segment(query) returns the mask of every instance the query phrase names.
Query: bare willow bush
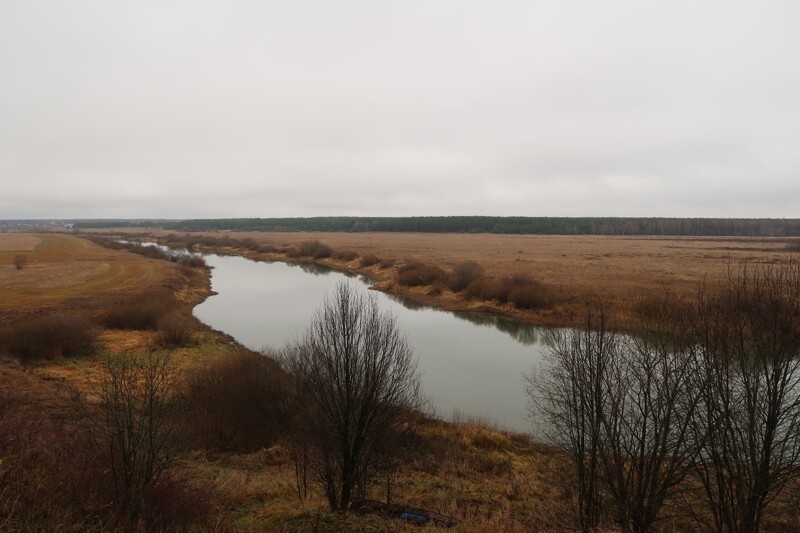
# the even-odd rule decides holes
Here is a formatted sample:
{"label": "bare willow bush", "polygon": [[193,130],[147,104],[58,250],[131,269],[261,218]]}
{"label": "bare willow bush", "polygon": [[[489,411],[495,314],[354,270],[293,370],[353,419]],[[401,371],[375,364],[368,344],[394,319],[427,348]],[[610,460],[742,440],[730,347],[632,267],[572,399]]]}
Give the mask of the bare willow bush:
{"label": "bare willow bush", "polygon": [[16,270],[21,270],[28,264],[28,259],[26,255],[20,254],[15,254],[12,258],[12,264]]}
{"label": "bare willow bush", "polygon": [[425,264],[414,261],[409,261],[401,266],[398,270],[396,276],[398,284],[405,286],[421,286],[432,285],[436,283],[443,282],[447,277],[446,273],[439,267]]}
{"label": "bare willow bush", "polygon": [[695,439],[702,440],[703,446],[695,467],[712,518],[705,521],[703,512],[695,513],[699,520],[717,531],[758,532],[770,505],[800,473],[800,263],[795,259],[784,265],[731,268],[723,281],[704,285],[699,295],[693,329],[698,344],[700,402],[693,423]]}
{"label": "bare willow bush", "polygon": [[602,314],[589,314],[585,327],[579,330],[557,330],[551,334],[544,365],[528,376],[532,415],[540,422],[551,440],[569,450],[576,478],[578,515],[584,532],[597,528],[607,516],[625,531],[648,531],[654,529],[667,503],[687,510],[701,528],[724,532],[755,532],[761,529],[770,506],[800,475],[800,263],[794,260],[780,265],[730,268],[724,280],[704,283],[691,305],[668,298],[643,302],[640,308],[641,323],[626,337],[611,332]]}
{"label": "bare willow bush", "polygon": [[85,354],[92,353],[100,329],[86,318],[72,315],[56,314],[36,318],[10,325],[0,330],[0,347],[6,350],[10,354],[27,361]]}
{"label": "bare willow bush", "polygon": [[157,331],[155,335],[155,340],[157,344],[163,347],[175,348],[180,347],[187,346],[191,343],[195,327],[191,319],[183,315],[179,312],[174,312],[160,318],[157,323]]}
{"label": "bare willow bush", "polygon": [[454,292],[462,292],[472,281],[481,277],[485,274],[483,267],[474,261],[467,261],[455,265],[452,270],[447,284],[449,289]]}
{"label": "bare willow bush", "polygon": [[393,442],[391,437],[398,426],[406,423],[408,413],[420,406],[419,380],[415,359],[393,316],[380,310],[375,296],[358,295],[353,286],[343,281],[314,317],[305,337],[285,355],[285,361],[297,384],[298,405],[302,406],[297,433],[313,476],[321,483],[332,510],[346,510],[356,492],[364,494],[380,463],[387,464]]}
{"label": "bare willow bush", "polygon": [[185,401],[191,419],[190,430],[200,445],[208,449],[226,451],[249,452],[268,446],[284,436],[290,428],[293,395],[290,387],[291,383],[288,375],[272,356],[243,351],[213,361],[188,373]]}
{"label": "bare willow bush", "polygon": [[137,524],[145,497],[177,458],[181,445],[177,430],[180,417],[176,410],[177,372],[168,353],[151,352],[143,355],[126,354],[108,357],[104,363],[102,377],[99,384],[100,412],[96,413],[92,406],[85,406],[85,424],[90,442],[99,459],[112,476],[115,493],[114,503],[119,519],[125,523]]}

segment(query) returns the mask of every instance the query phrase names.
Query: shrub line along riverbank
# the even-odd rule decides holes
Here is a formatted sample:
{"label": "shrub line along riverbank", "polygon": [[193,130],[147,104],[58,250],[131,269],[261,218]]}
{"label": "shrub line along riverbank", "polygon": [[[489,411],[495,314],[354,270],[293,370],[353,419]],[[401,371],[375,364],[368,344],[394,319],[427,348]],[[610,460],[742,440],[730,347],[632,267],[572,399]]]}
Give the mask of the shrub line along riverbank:
{"label": "shrub line along riverbank", "polygon": [[[455,275],[434,266],[411,260],[401,261],[367,255],[361,256],[352,252],[334,250],[317,241],[304,242],[298,247],[276,247],[238,239],[205,237],[165,237],[149,233],[137,233],[135,237],[129,234],[123,236],[127,239],[149,240],[171,248],[186,248],[208,254],[239,256],[255,261],[319,265],[348,274],[364,276],[372,282],[371,288],[391,295],[408,298],[421,305],[453,312],[464,312],[503,317],[533,325],[547,327],[575,327],[581,324],[582,316],[579,298],[563,288],[554,289],[526,276],[508,276],[504,278],[493,278],[491,273],[476,272],[473,290],[466,286],[460,291],[451,290],[448,286],[449,276]],[[530,309],[520,308],[512,302],[514,297],[508,294],[517,287],[528,288],[533,286],[538,291],[547,291],[546,305]],[[404,273],[419,277],[403,284]],[[108,234],[100,234],[99,239],[106,239]]]}

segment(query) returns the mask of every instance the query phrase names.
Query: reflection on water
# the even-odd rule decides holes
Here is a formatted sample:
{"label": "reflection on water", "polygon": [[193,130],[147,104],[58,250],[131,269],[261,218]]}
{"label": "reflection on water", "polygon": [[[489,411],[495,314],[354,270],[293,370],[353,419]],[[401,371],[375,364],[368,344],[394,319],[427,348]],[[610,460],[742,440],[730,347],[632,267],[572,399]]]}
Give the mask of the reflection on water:
{"label": "reflection on water", "polygon": [[[525,391],[522,377],[541,357],[541,329],[500,317],[465,313],[452,313],[421,305],[408,298],[371,291],[363,275],[349,281],[356,290],[375,295],[381,306],[396,315],[398,324],[418,358],[424,392],[431,400],[437,414],[448,417],[456,410],[469,416],[487,418],[506,428],[527,432]],[[244,345],[257,350],[265,346],[280,347],[302,335],[326,294],[331,293],[337,282],[347,278],[344,273],[310,263],[262,263],[235,256],[207,255],[206,260],[212,268],[212,289],[218,293],[195,308],[195,315],[210,326],[230,334]]]}
{"label": "reflection on water", "polygon": [[503,317],[484,314],[461,312],[455,312],[453,315],[460,319],[465,320],[475,325],[491,327],[495,328],[508,334],[519,343],[530,346],[540,342],[540,335],[544,328],[539,327]]}

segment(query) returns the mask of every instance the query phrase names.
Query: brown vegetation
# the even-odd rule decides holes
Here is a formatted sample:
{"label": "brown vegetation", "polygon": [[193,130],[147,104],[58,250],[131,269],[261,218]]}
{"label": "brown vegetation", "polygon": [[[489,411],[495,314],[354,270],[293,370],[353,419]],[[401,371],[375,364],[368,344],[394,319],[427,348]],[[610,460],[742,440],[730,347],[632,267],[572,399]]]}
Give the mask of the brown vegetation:
{"label": "brown vegetation", "polygon": [[[743,260],[764,264],[774,264],[785,260],[797,239],[785,238],[640,237],[513,235],[480,234],[253,232],[205,232],[171,236],[175,244],[190,240],[207,249],[244,254],[255,259],[282,260],[291,248],[297,249],[304,242],[322,239],[331,250],[348,250],[360,255],[359,267],[348,260],[333,257],[317,260],[327,264],[359,271],[375,279],[375,289],[405,294],[424,303],[448,309],[500,313],[519,320],[546,325],[579,325],[584,301],[602,299],[607,303],[609,312],[624,326],[635,314],[634,304],[640,297],[659,295],[666,287],[681,298],[690,295],[698,283],[707,277],[712,279],[722,276],[726,262]],[[486,299],[468,295],[467,291],[442,291],[441,287],[400,285],[396,279],[395,257],[405,257],[405,261],[434,266],[451,273],[458,264],[476,262],[491,280],[500,280],[519,275],[532,277],[548,290],[546,295],[532,289],[514,298],[520,306],[499,303],[503,298],[492,296]],[[106,231],[164,240],[170,233],[130,229]],[[253,239],[268,251],[252,252],[237,244],[242,239]],[[475,291],[481,293],[497,293],[492,286]]]}
{"label": "brown vegetation", "polygon": [[160,289],[145,293],[135,301],[115,307],[108,312],[103,322],[105,327],[115,329],[154,330],[158,328],[159,321],[165,316],[175,310],[178,304],[172,292],[165,289]]}
{"label": "brown vegetation", "polygon": [[7,326],[0,331],[0,349],[25,361],[45,359],[89,353],[93,348],[94,342],[99,332],[97,326],[83,317],[55,314],[32,319]]}
{"label": "brown vegetation", "polygon": [[292,396],[289,389],[289,377],[272,357],[247,351],[239,351],[189,371],[186,380],[185,402],[187,406],[193,440],[206,449],[220,451],[252,452],[274,444],[290,430],[287,423],[294,417],[290,409]]}
{"label": "brown vegetation", "polygon": [[28,259],[26,255],[20,254],[15,254],[12,259],[12,264],[16,270],[21,270],[28,264]]}

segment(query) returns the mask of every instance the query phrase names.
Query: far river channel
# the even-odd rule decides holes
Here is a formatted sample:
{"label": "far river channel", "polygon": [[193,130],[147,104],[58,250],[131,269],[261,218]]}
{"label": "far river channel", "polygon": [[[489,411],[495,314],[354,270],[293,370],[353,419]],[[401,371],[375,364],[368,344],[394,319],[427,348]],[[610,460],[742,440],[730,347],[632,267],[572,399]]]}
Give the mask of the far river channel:
{"label": "far river channel", "polygon": [[418,359],[423,391],[437,416],[447,419],[457,414],[463,418],[476,417],[505,429],[523,432],[532,431],[526,417],[527,398],[523,375],[541,360],[544,347],[542,341],[543,329],[499,317],[451,312],[421,306],[405,299],[370,290],[367,278],[350,276],[317,265],[258,262],[235,256],[208,255],[204,258],[212,268],[212,289],[217,293],[196,307],[193,313],[203,322],[234,337],[240,343],[254,350],[270,347],[279,348],[303,335],[313,314],[322,304],[326,294],[332,294],[337,281],[346,280],[359,291],[376,295],[381,307],[396,315],[399,326]]}

